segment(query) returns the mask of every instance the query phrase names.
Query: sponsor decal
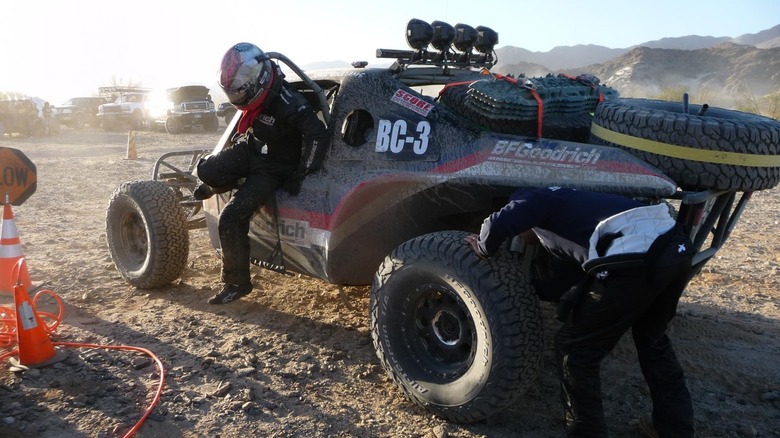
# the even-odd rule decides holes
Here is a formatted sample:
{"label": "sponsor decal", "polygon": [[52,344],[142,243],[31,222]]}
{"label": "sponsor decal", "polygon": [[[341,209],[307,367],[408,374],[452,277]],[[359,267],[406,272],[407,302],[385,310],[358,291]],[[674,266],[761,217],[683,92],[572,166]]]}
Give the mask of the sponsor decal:
{"label": "sponsor decal", "polygon": [[276,121],[274,116],[269,115],[265,114],[259,114],[261,115],[257,116],[256,120],[261,122],[262,123],[269,126],[274,126],[275,122]]}
{"label": "sponsor decal", "polygon": [[309,247],[310,245],[308,234],[309,234],[309,226],[308,222],[304,221],[289,219],[279,219],[279,231],[283,239],[288,243],[293,245]]}
{"label": "sponsor decal", "polygon": [[601,150],[597,148],[591,148],[584,146],[565,145],[554,148],[542,147],[528,142],[500,140],[495,145],[488,160],[494,161],[524,163],[531,162],[535,163],[544,162],[557,166],[573,167],[590,166],[594,165],[598,162],[601,155]]}
{"label": "sponsor decal", "polygon": [[427,116],[433,107],[433,104],[423,98],[416,96],[401,89],[398,89],[390,100],[423,116]]}
{"label": "sponsor decal", "polygon": [[[311,246],[311,240],[309,223],[306,221],[291,219],[285,219],[279,218],[278,229],[281,239],[288,244],[301,247],[310,248]],[[269,232],[273,232],[274,224],[272,220],[266,220],[265,224],[268,228]]]}

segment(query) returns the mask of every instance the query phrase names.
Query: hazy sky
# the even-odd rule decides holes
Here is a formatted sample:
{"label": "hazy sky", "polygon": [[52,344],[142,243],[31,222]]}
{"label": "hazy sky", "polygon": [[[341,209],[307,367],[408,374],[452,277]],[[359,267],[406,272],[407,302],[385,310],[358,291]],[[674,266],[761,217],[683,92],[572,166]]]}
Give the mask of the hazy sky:
{"label": "hazy sky", "polygon": [[[480,2],[463,0],[235,0],[208,2],[170,0],[96,1],[23,0],[3,2],[0,12],[0,91],[26,93],[58,104],[71,96],[96,95],[97,87],[111,84],[114,77],[152,87],[168,87],[191,83],[216,87],[216,74],[222,54],[235,42],[250,41],[267,51],[281,52],[299,65],[320,61],[375,61],[376,48],[407,49],[404,34],[407,21],[412,18],[490,27],[499,33],[499,47],[509,45],[542,52],[561,45],[594,44],[618,49],[653,40],[690,35],[734,37],[766,30],[780,23],[780,0],[742,0],[738,2],[690,0],[657,0],[638,2],[623,0],[560,0],[555,2],[525,1]],[[216,100],[224,100],[220,91],[212,90]]]}

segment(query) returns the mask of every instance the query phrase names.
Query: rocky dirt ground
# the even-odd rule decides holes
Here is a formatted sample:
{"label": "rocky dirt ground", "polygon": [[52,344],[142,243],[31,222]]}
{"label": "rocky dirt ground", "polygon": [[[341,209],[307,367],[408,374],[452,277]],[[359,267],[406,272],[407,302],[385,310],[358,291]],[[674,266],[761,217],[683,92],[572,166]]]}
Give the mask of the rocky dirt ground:
{"label": "rocky dirt ground", "polygon": [[[110,193],[123,181],[149,179],[154,160],[164,152],[212,147],[219,135],[198,133],[179,135],[139,132],[136,138],[138,159],[126,160],[128,132],[63,130],[52,138],[0,138],[0,146],[21,149],[38,167],[37,193],[13,212],[34,284],[53,291],[64,300],[64,315],[54,341],[145,348],[160,358],[165,370],[164,389],[158,405],[135,436],[144,437],[488,437],[563,437],[558,387],[552,359],[552,337],[558,325],[548,304],[543,306],[547,346],[544,367],[533,387],[504,411],[486,421],[464,425],[445,422],[406,401],[381,370],[367,328],[368,287],[340,288],[314,279],[286,276],[256,269],[253,294],[226,306],[209,306],[205,301],[218,287],[219,262],[204,230],[192,231],[189,264],[180,281],[160,290],[138,290],[125,283],[113,266],[106,244],[104,218]],[[699,437],[780,437],[780,234],[780,191],[757,192],[727,245],[689,287],[681,303],[671,333],[687,375],[694,402]],[[141,353],[115,349],[62,346],[68,357],[55,365],[16,373],[0,363],[0,437],[121,437],[140,420],[154,393],[160,374],[151,358]],[[637,417],[651,408],[630,339],[623,339],[603,365],[604,400],[613,437],[638,437]],[[9,305],[8,296],[0,296],[0,305]]]}

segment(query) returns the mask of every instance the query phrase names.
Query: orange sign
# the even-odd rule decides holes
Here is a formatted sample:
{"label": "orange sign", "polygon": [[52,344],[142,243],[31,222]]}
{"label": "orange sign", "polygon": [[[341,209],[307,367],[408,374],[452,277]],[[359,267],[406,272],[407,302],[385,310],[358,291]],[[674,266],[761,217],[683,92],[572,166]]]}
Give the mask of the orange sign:
{"label": "orange sign", "polygon": [[5,202],[7,195],[11,205],[19,206],[34,193],[37,187],[37,175],[35,165],[19,150],[11,148],[0,147],[0,204]]}

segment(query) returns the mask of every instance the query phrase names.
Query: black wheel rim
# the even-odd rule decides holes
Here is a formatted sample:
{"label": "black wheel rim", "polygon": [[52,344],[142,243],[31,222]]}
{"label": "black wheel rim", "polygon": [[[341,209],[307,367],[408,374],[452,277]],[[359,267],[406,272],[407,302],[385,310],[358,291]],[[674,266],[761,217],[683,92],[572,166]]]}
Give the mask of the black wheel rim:
{"label": "black wheel rim", "polygon": [[439,284],[424,284],[415,289],[416,300],[412,303],[411,318],[406,319],[408,326],[405,330],[408,345],[418,347],[411,350],[418,352],[416,360],[429,376],[444,382],[451,381],[465,374],[473,363],[476,347],[476,328],[465,304],[452,289]]}
{"label": "black wheel rim", "polygon": [[119,248],[123,249],[124,258],[126,263],[132,268],[137,269],[144,265],[148,251],[148,242],[146,230],[143,220],[140,215],[134,212],[127,212],[120,217],[119,237],[120,243]]}

